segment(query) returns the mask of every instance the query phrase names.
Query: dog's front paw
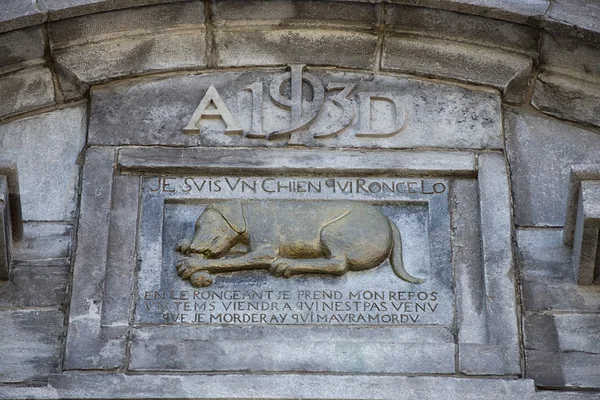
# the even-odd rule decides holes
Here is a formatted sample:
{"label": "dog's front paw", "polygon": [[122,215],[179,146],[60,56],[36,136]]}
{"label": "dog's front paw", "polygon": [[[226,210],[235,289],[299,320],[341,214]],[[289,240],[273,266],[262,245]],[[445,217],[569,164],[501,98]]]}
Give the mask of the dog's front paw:
{"label": "dog's front paw", "polygon": [[273,262],[269,268],[269,272],[274,275],[277,276],[288,278],[293,275],[294,266],[291,264],[289,260],[280,259]]}
{"label": "dog's front paw", "polygon": [[179,276],[184,280],[189,278],[195,271],[196,270],[194,265],[192,265],[189,258],[184,258],[180,260],[179,260],[176,266],[177,271]]}
{"label": "dog's front paw", "polygon": [[191,240],[185,239],[183,239],[177,243],[176,248],[177,251],[185,255],[189,255],[190,251],[191,244]]}

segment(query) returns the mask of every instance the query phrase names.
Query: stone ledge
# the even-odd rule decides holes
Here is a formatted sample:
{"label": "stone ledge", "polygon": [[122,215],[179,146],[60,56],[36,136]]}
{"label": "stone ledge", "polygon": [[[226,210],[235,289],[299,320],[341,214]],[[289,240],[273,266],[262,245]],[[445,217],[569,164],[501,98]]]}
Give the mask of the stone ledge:
{"label": "stone ledge", "polygon": [[372,376],[358,375],[261,374],[171,375],[130,375],[119,373],[95,373],[69,373],[52,375],[47,386],[37,387],[0,386],[0,398],[21,399],[109,399],[118,398],[145,399],[149,398],[160,399],[253,399],[262,398],[295,399],[300,398],[323,399],[407,400],[412,399],[431,400],[443,398],[459,398],[463,400],[478,400],[482,398],[489,400],[576,400],[598,399],[596,393],[554,392],[536,391],[532,379],[489,379],[442,377]]}

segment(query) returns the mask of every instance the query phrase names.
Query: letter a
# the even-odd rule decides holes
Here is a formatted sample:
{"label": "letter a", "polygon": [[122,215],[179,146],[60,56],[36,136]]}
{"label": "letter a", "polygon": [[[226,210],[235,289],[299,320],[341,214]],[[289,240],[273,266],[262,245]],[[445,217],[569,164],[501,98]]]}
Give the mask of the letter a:
{"label": "letter a", "polygon": [[[202,117],[209,118],[219,118],[223,120],[226,126],[224,133],[230,135],[241,134],[242,130],[238,125],[227,107],[222,100],[215,87],[211,85],[202,99],[187,125],[184,129],[184,133],[189,134],[200,134],[200,125]],[[212,105],[213,107],[209,109]]]}

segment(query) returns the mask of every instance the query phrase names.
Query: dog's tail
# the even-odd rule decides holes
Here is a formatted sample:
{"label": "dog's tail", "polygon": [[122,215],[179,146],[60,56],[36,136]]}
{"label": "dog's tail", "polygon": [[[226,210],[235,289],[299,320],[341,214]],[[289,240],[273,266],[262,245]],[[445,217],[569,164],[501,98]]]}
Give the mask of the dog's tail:
{"label": "dog's tail", "polygon": [[408,273],[405,269],[403,264],[401,236],[399,231],[397,227],[394,223],[390,221],[390,225],[392,230],[393,238],[393,242],[392,249],[390,257],[390,261],[392,269],[397,276],[403,280],[415,284],[419,284],[424,282],[424,279],[414,277]]}

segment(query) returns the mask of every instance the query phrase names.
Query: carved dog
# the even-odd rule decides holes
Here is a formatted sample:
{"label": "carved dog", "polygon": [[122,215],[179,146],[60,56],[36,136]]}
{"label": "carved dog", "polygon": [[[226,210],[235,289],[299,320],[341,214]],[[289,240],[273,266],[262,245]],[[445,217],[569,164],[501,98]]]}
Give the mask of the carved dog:
{"label": "carved dog", "polygon": [[[184,279],[189,279],[193,286],[209,286],[212,282],[211,273],[229,272],[252,269],[268,269],[273,275],[287,277],[298,274],[328,274],[341,276],[350,270],[355,271],[370,269],[378,266],[388,258],[396,275],[406,281],[417,284],[424,280],[411,276],[403,267],[401,237],[397,227],[375,207],[363,203],[344,201],[315,201],[311,202],[255,200],[245,201],[236,200],[208,205],[197,220],[193,239],[180,242],[175,249],[186,256],[177,263],[178,274]],[[248,250],[245,254],[231,257],[230,250],[240,244],[246,245]]]}

